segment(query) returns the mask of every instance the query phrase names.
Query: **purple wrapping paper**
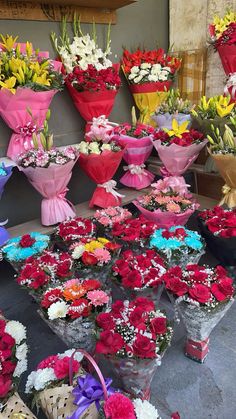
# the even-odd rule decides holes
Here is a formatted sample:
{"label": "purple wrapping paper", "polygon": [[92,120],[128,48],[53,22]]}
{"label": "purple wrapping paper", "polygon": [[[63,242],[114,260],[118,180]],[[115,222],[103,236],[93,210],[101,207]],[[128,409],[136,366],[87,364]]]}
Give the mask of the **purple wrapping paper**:
{"label": "purple wrapping paper", "polygon": [[3,165],[3,169],[7,172],[7,175],[5,176],[0,176],[0,198],[1,198],[3,191],[4,187],[6,183],[10,177],[12,173],[12,166],[5,167],[7,166]]}

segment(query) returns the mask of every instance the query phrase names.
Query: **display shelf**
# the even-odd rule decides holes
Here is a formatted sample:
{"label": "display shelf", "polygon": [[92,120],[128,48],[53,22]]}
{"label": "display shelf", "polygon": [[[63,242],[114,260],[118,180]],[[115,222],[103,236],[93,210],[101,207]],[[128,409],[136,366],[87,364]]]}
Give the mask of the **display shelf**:
{"label": "display shelf", "polygon": [[[92,8],[105,9],[113,9],[115,10],[128,5],[136,2],[138,0],[47,0],[47,4],[52,5],[77,6],[80,7]],[[39,3],[41,2],[38,0],[25,0],[22,2],[31,3]],[[20,3],[23,1],[21,0],[17,1],[16,2],[16,3]],[[43,0],[41,3],[44,3]]]}

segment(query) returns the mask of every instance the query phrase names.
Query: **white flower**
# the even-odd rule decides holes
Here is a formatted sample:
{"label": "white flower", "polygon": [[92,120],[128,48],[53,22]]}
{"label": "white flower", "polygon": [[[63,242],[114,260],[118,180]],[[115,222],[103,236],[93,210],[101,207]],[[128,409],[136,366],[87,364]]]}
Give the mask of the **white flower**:
{"label": "white flower", "polygon": [[131,73],[138,73],[139,71],[139,67],[137,66],[133,66],[131,69]]}
{"label": "white flower", "polygon": [[151,81],[155,82],[159,80],[159,79],[158,75],[155,75],[151,74],[148,76],[148,80]]}
{"label": "white flower", "polygon": [[100,151],[99,146],[97,142],[93,142],[89,144],[89,147],[88,147],[91,152],[92,153],[96,154],[100,154]]}
{"label": "white flower", "polygon": [[48,314],[49,320],[54,320],[60,318],[65,318],[67,314],[68,309],[68,305],[63,301],[59,301],[57,302],[52,304],[48,309]]}
{"label": "white flower", "polygon": [[13,374],[13,377],[20,377],[22,374],[23,373],[27,370],[28,363],[26,358],[21,360],[17,363],[17,364]]}
{"label": "white flower", "polygon": [[159,80],[162,81],[166,81],[168,77],[169,76],[164,73],[161,73],[159,76]]}
{"label": "white flower", "polygon": [[156,408],[150,403],[146,400],[142,401],[141,399],[134,399],[133,402],[137,419],[161,419]]}
{"label": "white flower", "polygon": [[128,77],[129,80],[131,80],[135,78],[136,77],[136,73],[131,73]]}
{"label": "white flower", "polygon": [[18,360],[22,360],[26,358],[28,350],[28,347],[26,343],[24,343],[16,347],[16,357]]}
{"label": "white flower", "polygon": [[146,75],[150,73],[149,72],[148,70],[141,70],[139,73],[140,77],[141,75],[144,76]]}
{"label": "white flower", "polygon": [[[57,354],[59,359],[63,359],[65,357],[72,357],[70,356],[74,353],[75,349],[68,349],[70,350],[66,350],[62,355],[61,353]],[[76,361],[81,362],[83,358],[83,354],[79,352],[76,352],[73,357]]]}
{"label": "white flower", "polygon": [[78,247],[77,245],[73,251],[72,256],[73,259],[79,259],[81,257],[85,250],[85,247],[83,245],[79,245]]}
{"label": "white flower", "polygon": [[142,68],[140,69],[147,69],[151,68],[151,64],[149,63],[142,63],[140,67]]}
{"label": "white flower", "polygon": [[158,64],[153,64],[152,69],[152,71],[161,71],[162,67],[161,64],[157,63]]}
{"label": "white flower", "polygon": [[109,144],[103,144],[101,147],[102,150],[111,150],[111,145]]}
{"label": "white flower", "polygon": [[6,334],[7,333],[13,337],[15,340],[17,345],[18,344],[23,340],[26,339],[26,327],[22,325],[23,324],[18,321],[8,321],[5,330]]}
{"label": "white flower", "polygon": [[35,371],[33,371],[28,377],[25,390],[26,393],[30,393],[33,389],[38,390],[36,391],[42,390],[48,386],[52,381],[56,381],[57,379],[55,374],[53,368],[46,368]]}
{"label": "white flower", "polygon": [[32,371],[29,375],[27,379],[25,390],[26,395],[27,394],[31,392],[34,387],[35,378],[37,374],[37,371]]}
{"label": "white flower", "polygon": [[139,76],[134,79],[134,83],[138,83],[142,80],[143,76]]}
{"label": "white flower", "polygon": [[88,154],[88,143],[84,141],[81,141],[79,144],[78,148],[80,152],[84,154]]}

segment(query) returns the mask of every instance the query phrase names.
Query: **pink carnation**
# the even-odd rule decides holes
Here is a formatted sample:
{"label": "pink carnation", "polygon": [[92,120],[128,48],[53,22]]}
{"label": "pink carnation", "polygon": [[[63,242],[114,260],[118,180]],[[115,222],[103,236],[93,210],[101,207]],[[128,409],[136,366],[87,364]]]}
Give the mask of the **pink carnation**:
{"label": "pink carnation", "polygon": [[101,306],[108,303],[109,299],[109,297],[104,291],[98,290],[94,290],[96,291],[90,291],[87,293],[87,297],[95,307],[100,306]]}
{"label": "pink carnation", "polygon": [[95,257],[96,257],[99,262],[103,263],[107,263],[111,260],[111,256],[108,250],[100,248],[96,248],[98,249],[95,249],[93,253]]}
{"label": "pink carnation", "polygon": [[118,213],[116,209],[116,208],[111,207],[106,209],[106,214],[112,217],[118,215]]}
{"label": "pink carnation", "polygon": [[108,217],[104,216],[100,217],[102,218],[98,218],[98,220],[102,225],[106,226],[110,224],[110,219]]}
{"label": "pink carnation", "polygon": [[76,285],[79,285],[80,283],[80,281],[79,280],[75,278],[76,279],[71,279],[65,282],[64,285],[65,288],[70,288]]}
{"label": "pink carnation", "polygon": [[178,204],[174,203],[170,203],[172,202],[168,203],[166,207],[167,209],[167,211],[175,213],[179,213],[181,212],[181,208]]}
{"label": "pink carnation", "polygon": [[50,356],[40,362],[37,367],[37,370],[41,369],[50,368],[54,368],[55,365],[58,360],[59,359],[57,355],[54,355]]}

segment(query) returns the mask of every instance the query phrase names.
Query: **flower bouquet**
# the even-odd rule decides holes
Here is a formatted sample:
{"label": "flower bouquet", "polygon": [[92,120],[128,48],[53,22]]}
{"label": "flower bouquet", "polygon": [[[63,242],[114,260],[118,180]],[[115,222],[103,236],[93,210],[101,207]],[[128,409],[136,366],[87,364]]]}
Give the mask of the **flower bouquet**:
{"label": "flower bouquet", "polygon": [[53,148],[53,135],[48,133],[48,120],[50,117],[50,112],[47,112],[47,118],[44,122],[44,127],[40,134],[40,143],[36,134],[33,134],[34,149],[31,149],[27,152],[19,156],[18,161],[18,169],[23,172],[34,187],[43,197],[41,205],[41,221],[43,225],[47,226],[56,224],[65,220],[70,217],[74,217],[75,213],[70,202],[65,198],[68,191],[67,186],[70,180],[72,173],[72,169],[78,157],[78,153],[76,149],[70,146],[61,149]]}
{"label": "flower bouquet", "polygon": [[45,415],[49,419],[60,419],[70,416],[75,409],[73,402],[73,397],[71,393],[73,389],[73,384],[70,385],[70,369],[75,378],[84,373],[80,365],[80,363],[83,357],[80,353],[75,353],[73,360],[71,360],[71,355],[75,352],[74,348],[61,353],[49,356],[41,361],[38,365],[36,369],[29,374],[26,384],[25,392],[34,398],[33,399],[36,406],[40,407]]}
{"label": "flower bouquet", "polygon": [[17,237],[9,239],[6,245],[1,249],[4,257],[13,267],[17,271],[19,271],[25,262],[28,257],[33,256],[39,256],[44,250],[48,248],[50,240],[50,238],[48,235],[44,235],[36,232],[32,232],[32,233]]}
{"label": "flower bouquet", "polygon": [[171,89],[168,93],[165,99],[157,108],[154,115],[153,114],[152,119],[156,122],[159,129],[163,130],[164,128],[171,130],[172,126],[173,118],[177,121],[180,126],[184,121],[188,121],[188,129],[191,124],[191,111],[193,107],[188,99],[185,100],[181,97],[179,89]]}
{"label": "flower bouquet", "polygon": [[32,419],[36,419],[21,399],[17,391],[18,386],[21,375],[27,370],[27,359],[28,347],[26,341],[26,329],[19,321],[7,321],[0,314],[0,337],[1,359],[0,391],[0,417],[5,418],[11,418],[15,415],[27,415],[25,417]]}
{"label": "flower bouquet", "polygon": [[228,77],[226,85],[224,91],[226,95],[231,94],[233,100],[235,100],[236,86],[235,73],[236,75],[236,13],[230,10],[228,10],[224,17],[214,16],[213,23],[209,25],[209,33],[214,47],[218,52],[225,72]]}
{"label": "flower bouquet", "polygon": [[[53,96],[62,89],[63,83],[61,72],[61,62],[49,60],[49,52],[42,52],[34,51],[32,45],[28,42],[25,44],[16,43],[18,37],[14,38],[8,35],[5,37],[1,35],[2,41],[0,55],[1,62],[0,101],[0,114],[6,123],[14,132],[11,138],[7,152],[7,156],[15,160],[22,153],[32,148],[32,134],[37,132],[41,129]],[[33,116],[33,119],[28,111],[29,107]]]}
{"label": "flower bouquet", "polygon": [[129,89],[133,95],[136,105],[140,111],[140,122],[147,124],[151,124],[152,121],[151,116],[155,111],[157,107],[165,98],[174,78],[174,76],[181,64],[181,60],[166,54],[162,48],[156,50],[148,51],[137,49],[134,53],[130,53],[128,50],[124,50],[122,60],[122,68],[129,85]]}
{"label": "flower bouquet", "polygon": [[116,182],[112,179],[122,159],[125,150],[113,139],[113,133],[107,120],[103,118],[94,118],[86,137],[86,141],[82,141],[79,145],[80,156],[79,161],[80,166],[86,173],[97,185],[94,193],[89,205],[90,207],[97,206],[102,208],[106,208],[110,206],[116,206],[121,204],[122,195],[116,191]]}
{"label": "flower bouquet", "polygon": [[86,122],[92,121],[93,118],[102,115],[109,117],[113,107],[116,95],[119,89],[121,82],[119,75],[119,64],[113,64],[107,57],[111,55],[110,42],[110,24],[108,28],[107,39],[107,43],[105,51],[98,47],[96,37],[96,29],[94,24],[94,32],[92,37],[88,34],[84,35],[80,26],[80,22],[74,21],[73,29],[74,33],[72,42],[67,31],[67,24],[66,19],[63,19],[62,26],[62,30],[61,45],[59,45],[55,33],[52,33],[52,40],[56,50],[63,63],[65,74],[65,82],[74,103],[77,109]]}
{"label": "flower bouquet", "polygon": [[94,320],[97,314],[106,309],[110,298],[108,294],[101,289],[102,285],[99,281],[92,279],[81,280],[77,279],[71,279],[57,287],[47,289],[42,296],[41,303],[41,309],[40,313],[42,318],[55,333],[69,346],[81,347],[83,349],[87,348],[88,352],[93,352],[95,345],[95,332],[94,334],[95,325]]}
{"label": "flower bouquet", "polygon": [[69,246],[83,238],[89,237],[93,237],[96,233],[96,227],[95,223],[88,218],[84,218],[78,217],[77,218],[73,218],[65,221],[59,224],[56,228],[53,234],[53,240],[55,241],[56,245],[60,247],[60,249],[67,250]]}
{"label": "flower bouquet", "polygon": [[166,271],[164,260],[153,250],[147,250],[141,254],[137,255],[130,250],[128,250],[121,253],[120,258],[114,264],[112,268],[113,274],[111,278],[115,285],[113,288],[113,299],[118,299],[116,298],[120,293],[124,294],[122,296],[131,300],[137,297],[147,297],[152,299],[157,306],[163,289],[162,285],[163,283],[162,276]]}
{"label": "flower bouquet", "polygon": [[[0,165],[0,200],[6,183],[10,177],[12,173],[12,166],[10,166],[6,167],[4,164]],[[9,239],[9,235],[7,231],[4,227],[4,226],[7,222],[8,221],[2,222],[0,220],[0,247]]]}
{"label": "flower bouquet", "polygon": [[236,209],[227,210],[217,206],[212,209],[203,211],[199,213],[198,218],[198,222],[202,236],[205,238],[207,245],[212,253],[220,262],[223,266],[227,267],[231,267],[235,272],[236,260]]}
{"label": "flower bouquet", "polygon": [[199,205],[188,197],[190,195],[182,195],[169,189],[168,192],[154,190],[146,195],[137,198],[137,200],[133,202],[146,219],[151,221],[156,224],[156,228],[168,228],[172,226],[185,225],[190,217],[195,211],[199,206]]}
{"label": "flower bouquet", "polygon": [[167,129],[156,131],[153,143],[166,170],[169,176],[179,176],[183,174],[196,159],[201,150],[206,144],[207,140],[203,139],[203,134],[200,132],[193,129],[187,130],[188,120],[179,125],[176,119],[173,119],[172,124],[172,129]]}
{"label": "flower bouquet", "polygon": [[234,301],[233,296],[235,291],[233,285],[233,280],[227,276],[227,272],[223,267],[219,266],[215,268],[211,268],[207,266],[191,265],[187,265],[184,270],[177,266],[169,269],[163,276],[165,283],[166,289],[177,297],[176,304],[187,330],[187,341],[185,351],[188,356],[199,362],[203,362],[209,350],[208,346],[209,342],[209,335],[213,329],[226,313]]}
{"label": "flower bouquet", "polygon": [[30,294],[36,301],[40,301],[42,294],[47,286],[54,287],[60,286],[62,282],[72,277],[72,270],[73,262],[71,257],[68,253],[64,252],[59,252],[55,253],[48,251],[44,251],[41,255],[36,258],[34,257],[30,257],[24,261],[25,263],[20,272],[16,280],[19,285],[28,290]]}
{"label": "flower bouquet", "polygon": [[115,223],[123,223],[125,222],[132,217],[132,213],[127,209],[122,207],[117,206],[119,207],[109,207],[105,209],[97,210],[94,214],[94,221],[95,221],[98,228],[98,231],[101,231],[101,233],[107,235],[110,239],[112,235],[111,231]]}
{"label": "flower bouquet", "polygon": [[200,235],[195,231],[189,230],[181,226],[175,226],[168,229],[160,229],[155,231],[150,240],[150,248],[155,249],[158,253],[165,261],[168,267],[171,267],[176,265],[184,268],[188,264],[192,263],[197,264],[204,253],[204,249],[205,247],[204,242]]}
{"label": "flower bouquet", "polygon": [[154,175],[145,169],[145,162],[151,154],[153,146],[152,141],[152,135],[154,131],[153,127],[136,122],[134,118],[132,125],[127,123],[114,128],[115,137],[120,145],[125,148],[123,158],[128,165],[123,167],[125,172],[126,172],[119,181],[125,186],[137,189],[137,190],[142,189],[150,185],[154,178]]}
{"label": "flower bouquet", "polygon": [[161,311],[155,309],[155,305],[152,301],[145,298],[137,298],[133,301],[116,301],[109,312],[99,314],[96,319],[98,327],[101,329],[97,339],[96,352],[104,355],[106,359],[110,361],[117,376],[121,379],[124,390],[133,396],[148,400],[150,396],[150,387],[152,379],[171,340],[173,330],[170,326],[166,317]]}
{"label": "flower bouquet", "polygon": [[85,239],[78,242],[71,246],[72,257],[73,261],[73,268],[76,274],[80,278],[95,278],[100,280],[104,285],[106,282],[108,273],[114,260],[119,254],[121,246],[103,237],[99,237],[96,239]]}
{"label": "flower bouquet", "polygon": [[236,158],[236,117],[230,119],[233,127],[233,131],[227,124],[225,127],[223,135],[220,133],[219,129],[212,127],[212,136],[208,135],[208,139],[210,144],[209,149],[210,154],[214,161],[219,172],[223,178],[225,182],[225,184],[222,189],[223,195],[220,205],[226,204],[230,208],[236,207],[236,168],[235,164]]}

